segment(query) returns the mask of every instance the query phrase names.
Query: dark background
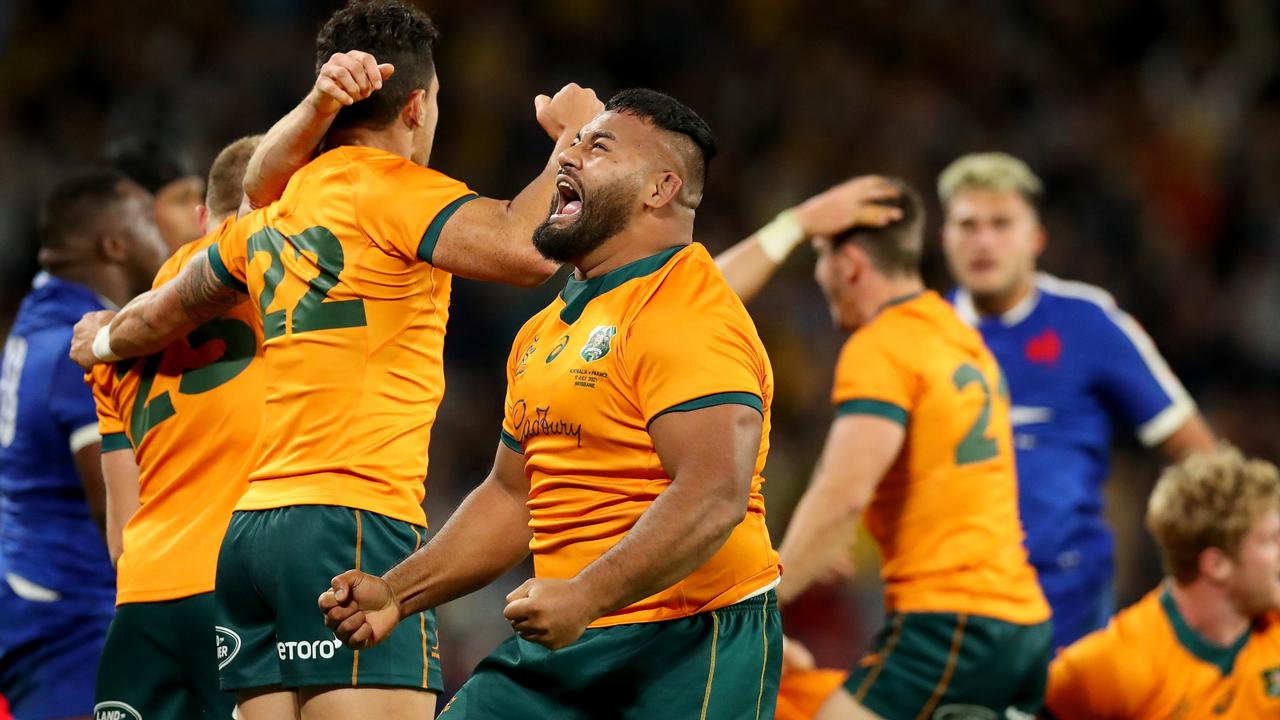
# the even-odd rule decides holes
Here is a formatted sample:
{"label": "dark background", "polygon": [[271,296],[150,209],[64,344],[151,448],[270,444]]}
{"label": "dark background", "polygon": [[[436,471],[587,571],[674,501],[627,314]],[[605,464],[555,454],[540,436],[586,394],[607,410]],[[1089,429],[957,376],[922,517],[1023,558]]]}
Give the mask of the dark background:
{"label": "dark background", "polygon": [[[574,80],[606,95],[642,84],[675,94],[702,113],[719,135],[722,153],[712,167],[696,236],[714,252],[724,249],[786,207],[844,177],[870,172],[900,175],[931,198],[927,280],[938,289],[949,285],[937,242],[936,175],[958,153],[1000,149],[1024,157],[1046,182],[1050,245],[1041,265],[1051,273],[1104,286],[1147,328],[1219,432],[1251,453],[1280,458],[1280,85],[1280,10],[1267,0],[1124,2],[995,1],[719,2],[424,2],[444,34],[438,52],[441,118],[431,164],[487,195],[510,198],[544,164],[551,145],[533,120],[532,97]],[[262,132],[301,98],[313,80],[313,35],[337,3],[296,0],[151,2],[0,0],[0,330],[5,330],[35,270],[35,215],[41,196],[62,172],[97,157],[107,140],[129,133],[159,133],[184,147],[200,174],[221,146],[241,135]],[[435,527],[488,469],[497,437],[505,356],[516,328],[560,288],[561,277],[532,292],[457,281],[447,347],[448,390],[433,441],[427,505]],[[751,308],[773,359],[778,385],[766,492],[775,539],[779,539],[828,427],[830,376],[840,341],[810,275],[812,254],[802,248]],[[859,556],[865,572],[852,586],[821,590],[791,609],[788,620],[826,662],[848,664],[878,622],[873,551],[864,544]],[[1160,569],[1139,518],[1159,461],[1138,448],[1122,431],[1110,491],[1121,553],[1116,590],[1124,603],[1155,583]],[[516,576],[441,611],[447,683],[455,688],[476,661],[510,631],[501,619],[502,596],[522,579]]]}

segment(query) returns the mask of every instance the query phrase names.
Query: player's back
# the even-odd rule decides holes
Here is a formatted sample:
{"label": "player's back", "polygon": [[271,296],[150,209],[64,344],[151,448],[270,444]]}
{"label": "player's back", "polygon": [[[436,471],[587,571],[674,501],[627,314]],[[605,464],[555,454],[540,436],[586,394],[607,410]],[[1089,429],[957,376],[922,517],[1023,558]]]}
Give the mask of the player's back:
{"label": "player's back", "polygon": [[1022,544],[1007,395],[997,363],[976,332],[962,323],[950,306],[935,293],[925,292],[890,305],[852,336],[842,352],[835,390],[838,411],[882,414],[905,424],[906,436],[901,453],[878,485],[864,517],[884,556],[882,570],[888,608],[898,612],[967,612],[1022,624],[1040,623],[1050,616]]}
{"label": "player's back", "polygon": [[[255,449],[261,425],[264,374],[260,346],[260,319],[256,306],[246,301],[153,356],[95,367],[91,375],[99,413],[104,452],[131,448],[139,468],[139,507],[124,528],[124,551],[118,562],[118,603],[157,602],[213,591],[218,551],[233,508],[247,487],[247,479],[257,455]],[[183,246],[160,269],[153,285],[159,286],[176,276],[192,257],[207,250],[214,240],[212,234]]]}
{"label": "player's back", "polygon": [[1218,647],[1207,642],[1186,623],[1168,589],[1161,586],[1147,594],[1141,601],[1117,614],[1104,629],[1092,633],[1061,652],[1052,664],[1045,706],[1059,720],[1109,719],[1120,720],[1154,720],[1168,718],[1215,718],[1234,719],[1280,717],[1280,613],[1272,612],[1256,620],[1251,631],[1232,647]]}
{"label": "player's back", "polygon": [[452,276],[429,263],[442,226],[455,209],[474,196],[463,184],[389,153],[371,148],[345,146],[326,152],[294,175],[280,200],[224,229],[209,255],[216,272],[231,284],[242,283],[262,315],[266,377],[266,407],[259,460],[240,510],[312,504],[354,507],[424,525],[421,507],[429,437],[444,387],[442,354]]}
{"label": "player's back", "polygon": [[50,593],[90,596],[109,607],[114,594],[114,575],[101,533],[91,518],[73,453],[98,439],[89,392],[82,383],[83,373],[68,358],[72,326],[85,313],[104,309],[104,302],[87,288],[41,272],[19,310],[4,349],[3,369],[0,373],[0,575],[19,591],[50,599]]}

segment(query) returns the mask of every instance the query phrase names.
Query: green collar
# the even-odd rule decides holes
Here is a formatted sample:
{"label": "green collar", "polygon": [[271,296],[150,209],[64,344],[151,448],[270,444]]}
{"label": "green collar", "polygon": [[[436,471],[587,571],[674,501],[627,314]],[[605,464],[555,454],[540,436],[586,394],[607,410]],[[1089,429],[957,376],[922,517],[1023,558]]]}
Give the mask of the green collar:
{"label": "green collar", "polygon": [[1160,602],[1174,630],[1176,636],[1181,645],[1195,657],[1218,668],[1224,677],[1230,675],[1237,655],[1247,643],[1252,633],[1249,629],[1229,647],[1221,647],[1210,643],[1190,627],[1179,611],[1172,595],[1166,587],[1161,593]]}
{"label": "green collar", "polygon": [[583,280],[577,279],[571,274],[560,296],[565,305],[560,314],[561,320],[567,324],[575,323],[591,300],[618,287],[630,280],[654,273],[665,265],[673,256],[688,245],[680,245],[663,250],[656,254],[632,262],[596,277]]}

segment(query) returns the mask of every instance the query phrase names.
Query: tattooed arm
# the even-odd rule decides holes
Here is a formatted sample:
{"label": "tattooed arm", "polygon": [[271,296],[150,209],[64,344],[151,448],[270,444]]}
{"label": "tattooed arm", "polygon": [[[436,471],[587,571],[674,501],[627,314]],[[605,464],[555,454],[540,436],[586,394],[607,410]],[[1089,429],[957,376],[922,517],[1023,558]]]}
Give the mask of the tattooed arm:
{"label": "tattooed arm", "polygon": [[222,315],[244,299],[245,295],[223,283],[214,272],[205,253],[199,253],[187,264],[179,275],[163,285],[137,297],[112,318],[109,312],[90,313],[80,320],[74,329],[71,358],[87,370],[99,361],[93,350],[94,340],[102,326],[109,326],[107,346],[118,358],[130,358],[154,353],[188,334],[202,323]]}

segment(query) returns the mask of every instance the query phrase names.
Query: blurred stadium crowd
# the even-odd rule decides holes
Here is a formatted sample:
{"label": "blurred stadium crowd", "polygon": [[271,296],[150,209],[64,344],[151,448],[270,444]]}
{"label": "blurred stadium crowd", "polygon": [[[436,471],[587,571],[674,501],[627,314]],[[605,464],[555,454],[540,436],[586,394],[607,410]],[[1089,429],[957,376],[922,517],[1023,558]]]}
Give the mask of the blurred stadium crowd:
{"label": "blurred stadium crowd", "polygon": [[[1222,2],[917,2],[911,8],[876,0],[606,3],[599,0],[447,3],[433,0],[424,4],[444,33],[436,54],[441,78],[441,118],[432,164],[489,196],[508,197],[543,163],[549,144],[533,117],[532,96],[574,81],[605,94],[640,84],[673,93],[705,116],[721,139],[698,222],[700,240],[716,253],[746,235],[780,210],[839,179],[868,172],[898,175],[927,190],[947,163],[963,152],[1000,149],[1019,155],[1044,178],[1050,244],[1041,266],[1054,274],[1104,286],[1146,327],[1220,435],[1260,458],[1280,459],[1280,166],[1280,7],[1265,0]],[[183,149],[194,173],[203,175],[215,151],[234,137],[262,131],[297,101],[312,83],[314,31],[338,3],[295,0],[156,1],[8,0],[0,5],[0,317],[3,332],[36,270],[36,209],[45,190],[68,168],[95,160],[111,139],[133,134],[155,135]],[[432,447],[429,521],[437,527],[489,467],[501,412],[502,368],[513,332],[563,284],[556,279],[534,292],[457,281],[446,356],[448,387]],[[773,535],[779,539],[828,427],[829,370],[841,339],[810,276],[811,255],[801,251],[751,308],[772,358],[778,386],[767,490]],[[788,625],[827,663],[847,667],[876,623],[878,594],[866,549],[858,587],[821,590],[789,609]],[[1114,465],[1111,514],[1118,536],[1117,597],[1123,606],[1159,578],[1158,560],[1139,520],[1156,462],[1123,437]],[[493,589],[441,611],[447,686],[455,687],[509,629],[498,621],[504,591]],[[807,609],[834,604],[848,606],[849,627],[806,624]],[[941,289],[948,281],[936,240],[927,247],[927,280]],[[937,238],[936,198],[930,197],[930,238]]]}

